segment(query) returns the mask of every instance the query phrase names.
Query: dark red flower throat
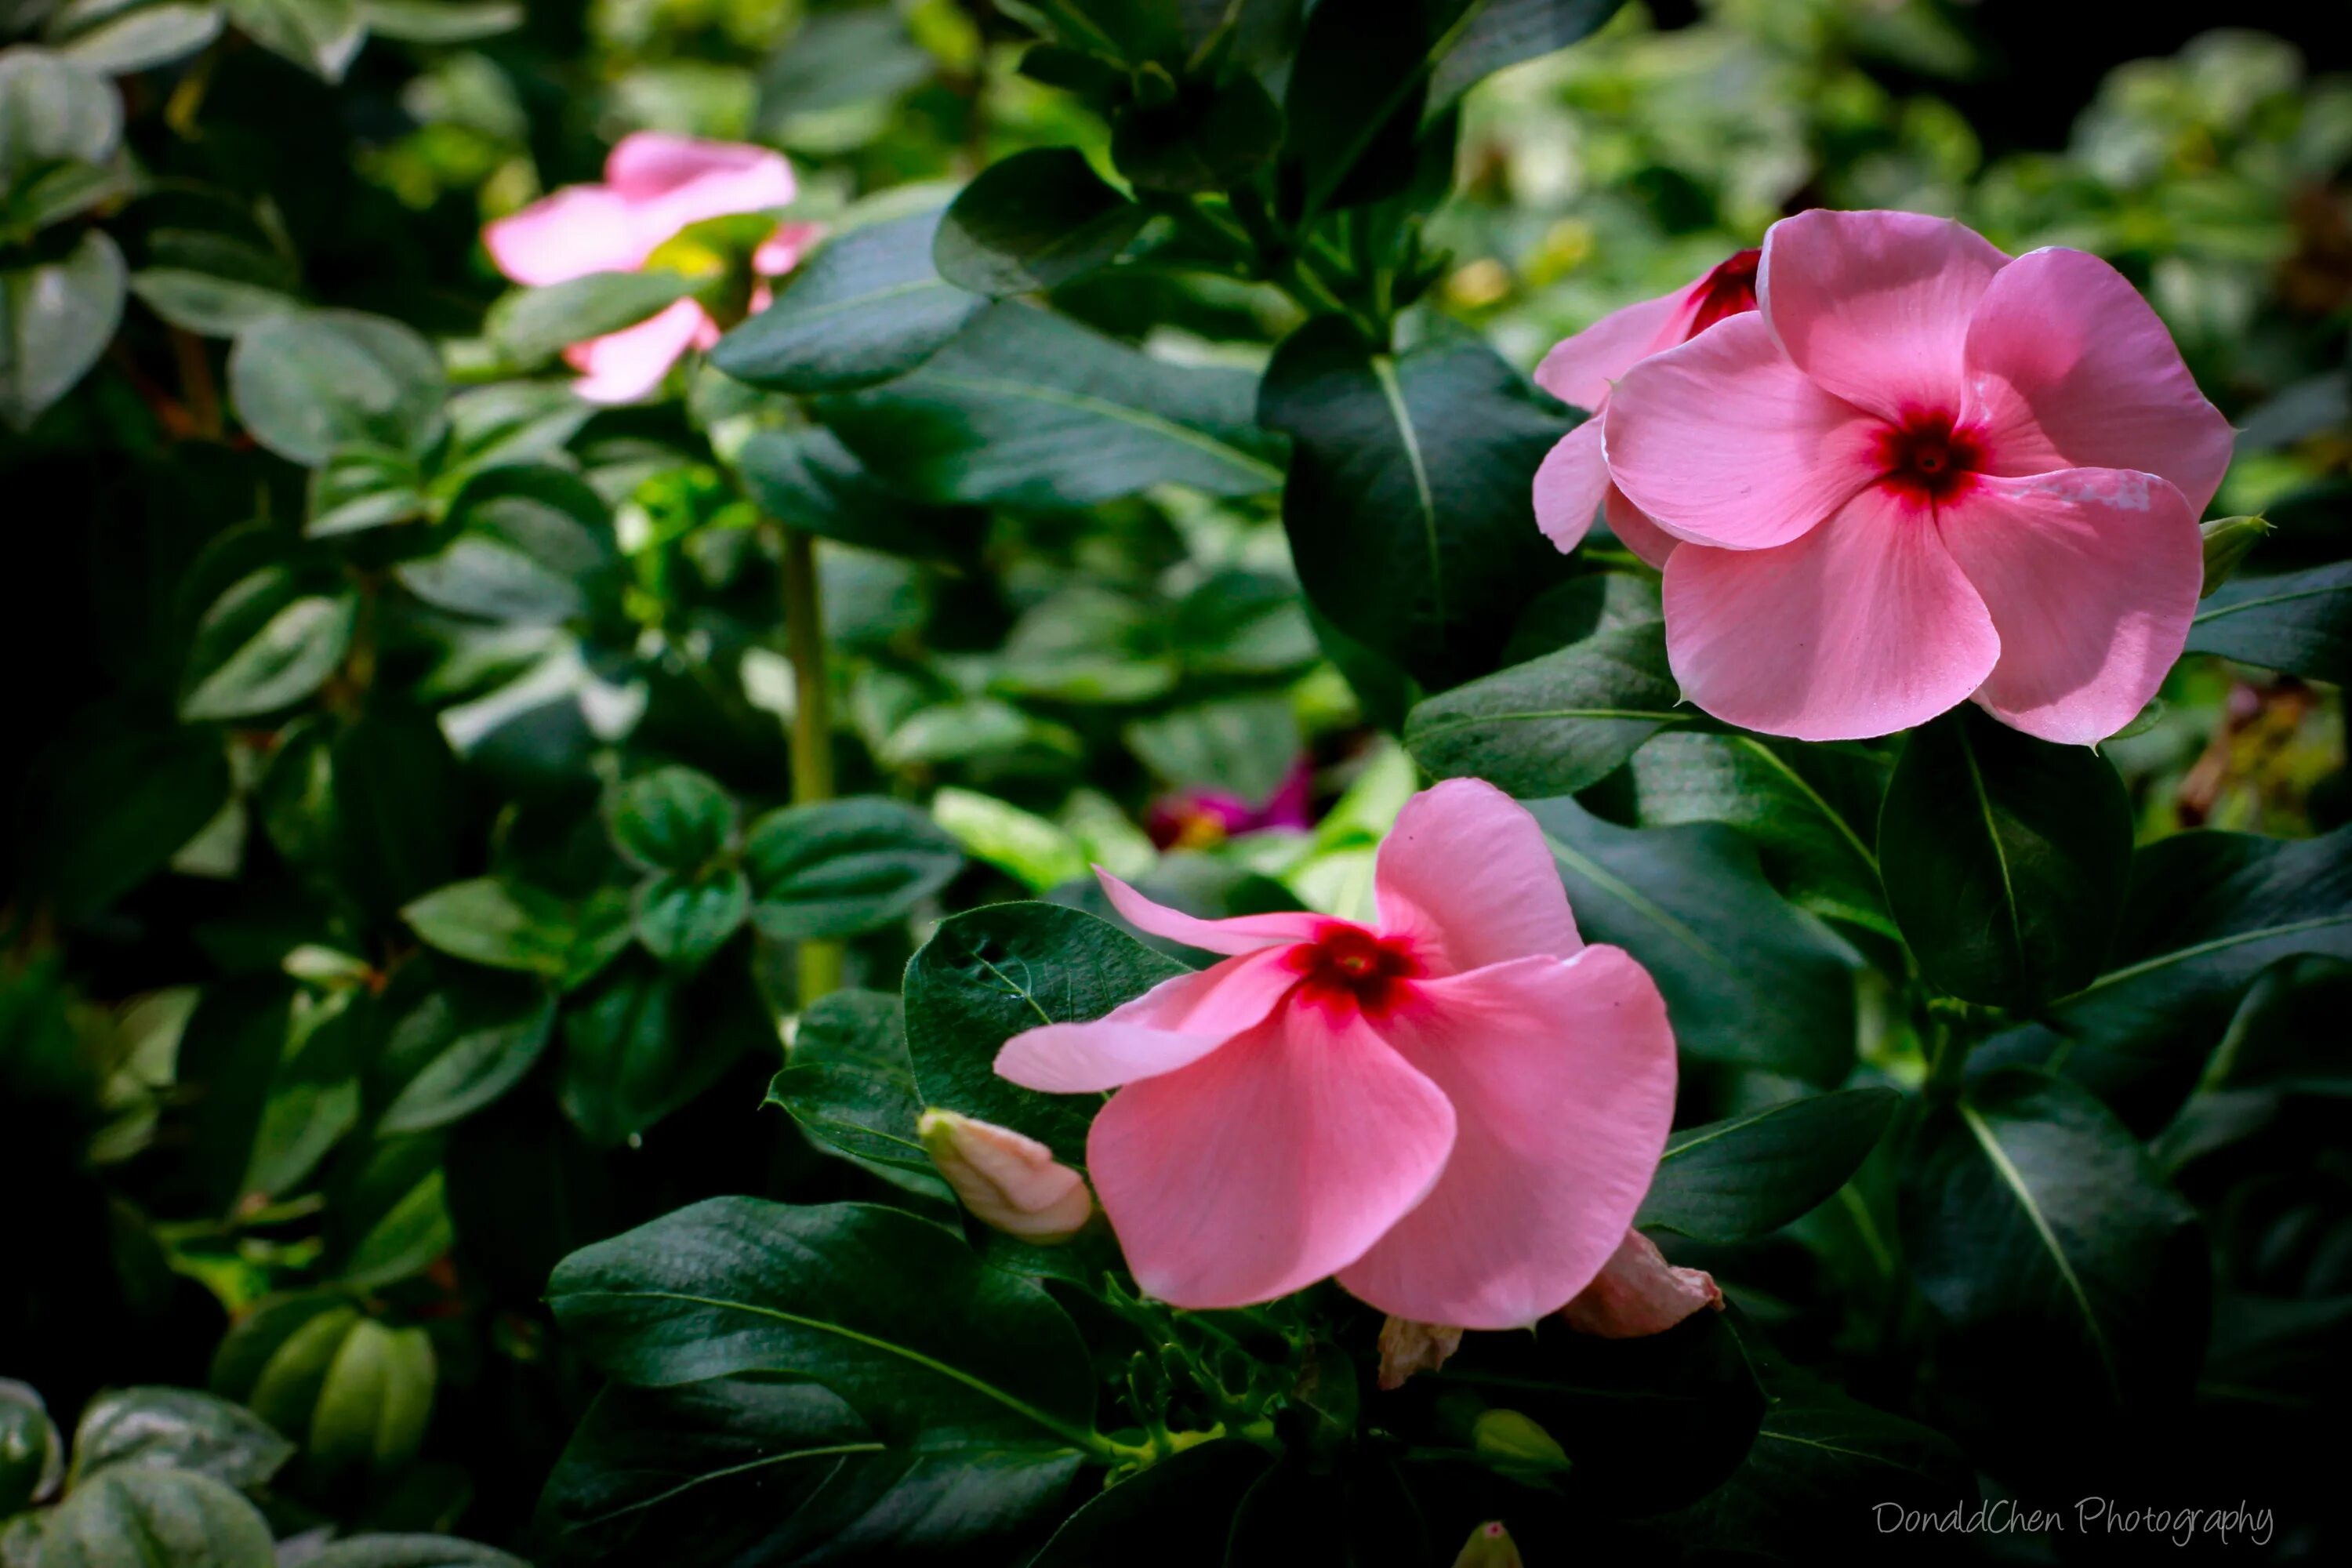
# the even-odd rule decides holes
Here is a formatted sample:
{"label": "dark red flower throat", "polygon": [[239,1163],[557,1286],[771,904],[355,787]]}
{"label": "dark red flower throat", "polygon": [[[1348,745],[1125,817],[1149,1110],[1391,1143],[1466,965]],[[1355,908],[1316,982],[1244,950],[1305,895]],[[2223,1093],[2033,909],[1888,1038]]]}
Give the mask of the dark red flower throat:
{"label": "dark red flower throat", "polygon": [[1882,482],[1892,485],[1916,501],[1927,503],[1947,501],[1971,486],[1986,455],[1975,432],[1956,428],[1951,414],[1941,412],[1906,412],[1900,422],[1881,427],[1874,454]]}
{"label": "dark red flower throat", "polygon": [[1760,264],[1760,249],[1749,248],[1734,254],[1707,275],[1702,285],[1698,306],[1689,335],[1694,337],[1721,320],[1759,308],[1755,286]]}
{"label": "dark red flower throat", "polygon": [[1297,992],[1299,1000],[1335,1015],[1360,1012],[1377,1018],[1395,1009],[1411,992],[1406,981],[1423,973],[1423,965],[1401,942],[1382,938],[1361,927],[1334,921],[1318,927],[1315,941],[1291,948],[1286,963],[1303,977]]}

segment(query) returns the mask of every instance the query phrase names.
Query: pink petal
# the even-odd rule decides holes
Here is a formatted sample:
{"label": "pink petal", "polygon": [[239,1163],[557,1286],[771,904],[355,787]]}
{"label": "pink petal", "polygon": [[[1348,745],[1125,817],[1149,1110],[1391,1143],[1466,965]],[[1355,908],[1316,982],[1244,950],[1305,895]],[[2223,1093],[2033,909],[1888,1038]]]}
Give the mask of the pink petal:
{"label": "pink petal", "polygon": [[1612,533],[1629,550],[1646,563],[1662,572],[1679,542],[1663,531],[1612,483],[1603,502],[1603,516]]}
{"label": "pink petal", "polygon": [[1891,487],[1873,485],[1821,528],[1777,550],[1743,552],[1682,547],[1665,568],[1664,600],[1669,662],[1687,699],[1716,717],[1749,729],[1815,742],[1880,736],[1925,721],[1967,699],[1993,669],[2002,646],[1983,601],[1940,540],[1929,517]]}
{"label": "pink petal", "polygon": [[1616,385],[1604,417],[1604,446],[1612,479],[1665,532],[1682,539],[1734,549],[1767,548],[1795,539],[1832,513],[1875,475],[1874,441],[1881,423],[1821,389],[1787,361],[1759,312],[1730,316],[1682,346],[1653,356],[1632,368]]}
{"label": "pink petal", "polygon": [[1117,913],[1140,931],[1208,951],[1229,954],[1248,952],[1268,946],[1310,941],[1327,918],[1308,911],[1280,912],[1212,921],[1197,918],[1156,903],[1098,866],[1095,872]]}
{"label": "pink petal", "polygon": [[2053,248],[2032,252],[2005,268],[1986,291],[1969,328],[1966,350],[1973,416],[1983,433],[1990,471],[2015,476],[2070,468],[2130,469],[2158,475],[2180,489],[2193,518],[2202,517],[2230,463],[2234,433],[2222,415],[2201,395],[2162,321],[2128,281],[2105,261],[2079,251]]}
{"label": "pink petal", "polygon": [[1759,288],[1760,311],[1791,362],[1825,390],[1893,421],[1919,407],[1956,411],[1964,384],[1963,351],[1972,313],[2008,257],[1975,233],[1952,220],[1904,212],[1815,210],[1780,220],[1766,234]]}
{"label": "pink petal", "polygon": [[1414,954],[1433,974],[1450,973],[1538,954],[1566,959],[1582,948],[1558,871],[1540,827],[1524,807],[1483,779],[1446,780],[1411,798],[1376,854],[1375,889],[1381,931],[1408,938]]}
{"label": "pink petal", "polygon": [[1653,1241],[1637,1230],[1631,1230],[1596,1278],[1564,1308],[1561,1314],[1573,1331],[1611,1339],[1646,1337],[1665,1331],[1703,1308],[1722,1310],[1722,1294],[1708,1272],[1669,1265]]}
{"label": "pink petal", "polygon": [[483,228],[483,242],[495,266],[509,279],[530,287],[550,285],[604,271],[633,270],[642,264],[652,246],[641,241],[628,203],[602,186],[581,185],[563,188]]}
{"label": "pink petal", "polygon": [[824,234],[824,226],[811,223],[782,224],[753,254],[751,263],[754,271],[765,278],[779,277],[793,269]]}
{"label": "pink petal", "polygon": [[1134,1084],[1119,1091],[1094,1121],[1087,1145],[1089,1173],[1139,1284],[1150,1295],[1184,1309],[1230,1308],[1273,1300],[1327,1277],[1360,1257],[1429,1192],[1454,1143],[1455,1118],[1444,1094],[1391,1049],[1356,1016],[1290,1005],[1183,1071]]}
{"label": "pink petal", "polygon": [[584,374],[573,387],[582,398],[603,404],[630,403],[657,389],[671,365],[692,346],[709,319],[699,304],[685,298],[635,326],[571,346],[564,353],[565,361]]}
{"label": "pink petal", "polygon": [[1538,469],[1533,484],[1534,510],[1542,533],[1563,553],[1571,550],[1585,537],[1611,484],[1601,446],[1601,420],[1592,417],[1569,432],[1553,447]]}
{"label": "pink petal", "polygon": [[1203,971],[1176,975],[1097,1020],[1044,1025],[1011,1037],[1000,1049],[994,1070],[1012,1081],[1046,1092],[1097,1092],[1177,1069],[1198,1059],[1234,1035],[1261,1024],[1300,979],[1286,945],[1227,959]]}
{"label": "pink petal", "polygon": [[2176,487],[2150,474],[2104,468],[2075,468],[2025,478],[1980,479],[1958,503],[1939,510],[1937,525],[1946,545],[1983,600],[2000,634],[2000,657],[1975,697],[1989,711],[2016,729],[2060,743],[2092,743],[2118,731],[2142,710],[2182,651],[2203,582],[2201,537],[2192,511]]}
{"label": "pink petal", "polygon": [[1649,974],[1622,949],[1601,946],[1567,962],[1532,957],[1421,984],[1420,1005],[1394,1013],[1379,1026],[1399,1055],[1443,1089],[1458,1120],[1454,1152],[1432,1193],[1339,1278],[1348,1290],[1382,1310],[1416,1321],[1492,1330],[1526,1325],[1561,1307],[1591,1282],[1619,1246],[1650,1185],[1672,1121],[1676,1076],[1675,1047],[1663,1000]]}
{"label": "pink petal", "polygon": [[918,1138],[938,1171],[973,1216],[994,1229],[1043,1245],[1053,1245],[1075,1236],[1092,1215],[1094,1202],[1080,1173],[1055,1161],[1047,1146],[1013,1130],[933,1107],[924,1111],[918,1122]]}
{"label": "pink petal", "polygon": [[1536,384],[1561,401],[1598,414],[1610,393],[1611,384],[1640,360],[1684,340],[1693,307],[1694,284],[1668,294],[1624,307],[1552,347],[1533,374]]}
{"label": "pink petal", "polygon": [[655,243],[698,221],[787,205],[793,200],[796,184],[788,161],[778,152],[752,145],[703,140],[656,132],[637,132],[623,138],[608,154],[606,184],[644,216],[649,228],[659,228]]}

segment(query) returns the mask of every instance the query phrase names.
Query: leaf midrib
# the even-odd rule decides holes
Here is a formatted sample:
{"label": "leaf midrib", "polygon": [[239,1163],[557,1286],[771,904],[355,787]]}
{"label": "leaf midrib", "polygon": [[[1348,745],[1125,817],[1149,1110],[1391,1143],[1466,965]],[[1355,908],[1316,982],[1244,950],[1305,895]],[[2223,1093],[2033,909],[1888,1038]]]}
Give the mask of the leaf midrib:
{"label": "leaf midrib", "polygon": [[2074,1268],[2028,1185],[1985,1120],[1974,1107],[1962,1100],[1956,1108],[1999,1176],[2011,1190],[2050,1257],[2083,1319],[2111,1391],[2121,1393],[2112,1349],[2105,1330]]}
{"label": "leaf midrib", "polygon": [[923,385],[946,386],[971,392],[1026,399],[1125,423],[1189,447],[1271,484],[1280,484],[1284,474],[1279,468],[1190,426],[1135,407],[1089,395],[1029,383],[992,377],[978,377],[925,369],[907,384],[919,392]]}

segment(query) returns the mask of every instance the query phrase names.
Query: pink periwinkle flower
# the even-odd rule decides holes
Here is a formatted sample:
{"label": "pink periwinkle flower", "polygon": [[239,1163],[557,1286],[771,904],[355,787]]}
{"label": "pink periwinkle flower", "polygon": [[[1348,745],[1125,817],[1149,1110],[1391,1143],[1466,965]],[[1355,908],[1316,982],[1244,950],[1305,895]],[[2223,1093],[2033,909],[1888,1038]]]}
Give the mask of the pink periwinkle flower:
{"label": "pink periwinkle flower", "polygon": [[1307,830],[1314,826],[1312,807],[1313,768],[1309,757],[1298,757],[1270,796],[1256,805],[1231,792],[1210,790],[1179,791],[1155,800],[1148,810],[1145,826],[1155,845],[1161,849],[1203,847],[1237,835],[1271,829]]}
{"label": "pink periwinkle flower", "polygon": [[1278,1298],[1328,1276],[1379,1310],[1422,1322],[1488,1329],[1530,1324],[1581,1291],[1615,1253],[1651,1181],[1672,1119],[1676,1060],[1663,1000],[1647,973],[1621,949],[1582,943],[1538,823],[1491,784],[1456,779],[1412,799],[1376,858],[1376,924],[1294,911],[1205,921],[1152,903],[1106,873],[1101,879],[1118,911],[1141,930],[1229,956],[1207,970],[1175,977],[1097,1021],[1038,1026],[1006,1042],[995,1068],[1015,1083],[1055,1093],[1117,1092],[1092,1121],[1087,1156],[1097,1195],[1142,1289],[1181,1308],[1229,1308]]}
{"label": "pink periwinkle flower", "polygon": [[1663,568],[1676,542],[1641,514],[1611,482],[1602,447],[1603,418],[1612,384],[1643,359],[1681,344],[1728,316],[1755,310],[1759,249],[1742,249],[1679,290],[1621,309],[1552,348],[1533,376],[1547,392],[1592,415],[1557,443],[1537,472],[1533,503],[1540,529],[1563,553],[1574,548],[1588,532],[1597,510],[1604,512],[1612,533],[1650,565]]}
{"label": "pink periwinkle flower", "polygon": [[[483,241],[499,272],[517,283],[538,288],[601,272],[637,270],[665,243],[696,222],[781,207],[793,200],[796,183],[787,159],[771,149],[641,131],[624,137],[608,155],[604,184],[567,186],[484,229]],[[574,344],[565,351],[565,361],[583,374],[575,390],[600,404],[634,401],[657,388],[671,365],[690,348],[707,349],[719,337],[719,324],[690,297],[631,327]],[[815,237],[811,226],[782,224],[752,257],[753,270],[764,279],[788,273]],[[755,310],[768,302],[764,282],[752,299]]]}
{"label": "pink periwinkle flower", "polygon": [[1906,213],[1807,211],[1774,225],[1762,246],[1756,312],[1728,316],[1681,345],[1639,361],[1613,384],[1601,425],[1611,480],[1679,546],[1665,564],[1664,601],[1669,662],[1686,696],[1712,715],[1749,729],[1815,741],[1877,737],[1923,721],[1970,698],[2011,727],[2056,742],[2095,742],[2137,715],[2182,649],[2202,580],[2199,520],[2230,462],[2231,428],[2198,390],[2161,321],[2114,268],[2083,252],[2049,247],[2012,259],[1957,222]]}

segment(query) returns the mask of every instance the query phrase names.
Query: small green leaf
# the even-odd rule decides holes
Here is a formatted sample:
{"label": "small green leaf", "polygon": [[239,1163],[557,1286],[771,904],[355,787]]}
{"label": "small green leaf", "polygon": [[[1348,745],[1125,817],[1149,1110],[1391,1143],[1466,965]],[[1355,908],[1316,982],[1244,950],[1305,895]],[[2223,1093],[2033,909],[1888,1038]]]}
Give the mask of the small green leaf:
{"label": "small green leaf", "polygon": [[946,210],[934,241],[934,262],[940,276],[966,290],[996,298],[1054,288],[1112,260],[1141,231],[1147,214],[1098,177],[1083,154],[1070,148],[1033,148],[995,163],[973,180]]}
{"label": "small green leaf", "polygon": [[266,1484],[293,1454],[293,1446],[265,1422],[241,1405],[195,1390],[164,1387],[132,1387],[102,1393],[83,1410],[74,1442],[75,1486],[113,1467],[136,1467],[204,1474],[237,1489],[247,1489]]}
{"label": "small green leaf", "polygon": [[405,1468],[420,1449],[436,1392],[439,1367],[430,1341],[422,1327],[394,1328],[362,1316],[351,1322],[327,1366],[311,1410],[301,1466],[316,1485],[332,1487],[360,1478],[379,1483]]}
{"label": "small green leaf", "polygon": [[580,910],[558,897],[523,884],[493,878],[482,878],[447,885],[409,903],[399,912],[425,944],[452,956],[494,968],[523,971],[551,977],[563,975],[572,964],[583,931]]}
{"label": "small green leaf", "polygon": [[1638,1226],[1667,1229],[1706,1242],[1728,1243],[1767,1235],[1809,1212],[1847,1182],[1876,1146],[1901,1100],[1895,1090],[1874,1088],[1845,1090],[1786,1101],[1733,1118],[1673,1133],[1635,1223]]}
{"label": "small green leaf", "polygon": [[741,868],[722,867],[698,872],[659,872],[647,879],[636,891],[634,903],[635,928],[639,940],[656,958],[682,969],[694,969],[716,953],[742,925],[751,910],[751,887]]}
{"label": "small green leaf", "polygon": [[480,984],[455,976],[437,985],[391,1029],[380,1069],[400,1084],[376,1121],[379,1136],[424,1131],[454,1122],[490,1104],[521,1080],[544,1052],[552,1034],[555,1005],[539,986],[514,980]]}
{"label": "small green leaf", "polygon": [[357,615],[356,600],[349,594],[308,593],[293,570],[275,566],[263,568],[236,582],[215,602],[199,625],[189,654],[185,693],[179,704],[180,716],[190,721],[227,721],[270,713],[291,706],[317,691],[337,670],[348,651]]}
{"label": "small green leaf", "polygon": [[982,308],[982,300],[940,278],[932,261],[933,242],[942,214],[930,212],[880,221],[837,235],[799,268],[771,307],[730,331],[712,351],[711,363],[724,374],[768,389],[804,395],[847,390],[900,376],[928,360]]}
{"label": "small green leaf", "polygon": [[559,283],[511,292],[492,305],[484,321],[485,333],[518,368],[529,369],[548,362],[568,346],[628,328],[646,320],[692,293],[697,281],[674,271],[597,272]]}
{"label": "small green leaf", "polygon": [[960,870],[964,859],[958,843],[917,809],[877,796],[829,802],[771,812],[753,824],[744,842],[743,863],[751,879],[754,923],[772,941],[802,941],[857,935],[905,919],[921,900],[937,893]]}
{"label": "small green leaf", "polygon": [[471,42],[496,36],[521,26],[526,7],[518,0],[362,0],[369,35],[417,44],[446,45]]}
{"label": "small green leaf", "polygon": [[605,802],[605,820],[615,847],[634,864],[645,869],[690,872],[700,868],[724,850],[734,837],[740,816],[733,799],[718,783],[693,769],[671,764],[642,774],[612,789]]}
{"label": "small green leaf", "polygon": [[1663,624],[1655,621],[1614,626],[1549,654],[1454,688],[1415,706],[1407,716],[1403,740],[1417,762],[1436,777],[1482,777],[1521,798],[1566,794],[1588,787],[1618,767],[1660,730],[1695,721],[1696,710],[1679,707],[1679,689],[1668,669]]}
{"label": "small green leaf", "polygon": [[819,1147],[927,1196],[944,1197],[946,1193],[917,1136],[917,1123],[923,1108],[906,1046],[898,998],[890,994],[851,990],[828,994],[803,1014],[785,1066],[772,1079],[765,1102],[781,1107]]}
{"label": "small green leaf", "polygon": [[2218,655],[2258,667],[2340,683],[2352,679],[2352,562],[2340,561],[2273,575],[2232,577],[2201,603],[2191,623],[2187,651]]}
{"label": "small green leaf", "polygon": [[264,321],[302,310],[299,300],[278,288],[184,268],[148,267],[129,275],[129,291],[168,323],[204,336],[228,339]]}
{"label": "small green leaf", "polygon": [[120,252],[108,235],[94,229],[84,233],[72,250],[58,259],[0,269],[0,418],[22,431],[79,382],[105,350],[121,316],[126,270]]}
{"label": "small green leaf", "polygon": [[422,337],[402,322],[356,312],[321,310],[271,316],[241,331],[228,359],[229,393],[239,417],[257,441],[280,456],[305,467],[323,463],[339,447],[369,446],[421,455],[442,431],[445,377],[437,355]]}
{"label": "small green leaf", "polygon": [[192,1472],[125,1467],[100,1474],[78,1489],[47,1519],[36,1563],[38,1568],[125,1568],[125,1564],[168,1563],[173,1568],[271,1568],[275,1559],[270,1529],[258,1510],[237,1493],[212,1477]]}
{"label": "small green leaf", "polygon": [[243,32],[268,49],[327,82],[340,82],[366,37],[366,18],[362,0],[223,0],[231,21]]}

